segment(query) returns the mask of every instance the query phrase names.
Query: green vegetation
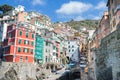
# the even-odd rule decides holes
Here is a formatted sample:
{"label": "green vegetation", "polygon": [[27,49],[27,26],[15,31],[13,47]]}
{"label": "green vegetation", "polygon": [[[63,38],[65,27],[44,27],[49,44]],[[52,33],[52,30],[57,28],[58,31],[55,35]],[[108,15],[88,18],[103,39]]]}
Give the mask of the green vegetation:
{"label": "green vegetation", "polygon": [[11,9],[15,8],[7,4],[3,4],[5,5],[0,5],[0,17],[4,17],[3,16],[8,14],[8,11],[13,10]]}
{"label": "green vegetation", "polygon": [[77,30],[79,30],[84,27],[86,27],[88,29],[95,29],[99,22],[99,20],[88,20],[76,21],[72,20],[69,22],[64,23],[66,24]]}

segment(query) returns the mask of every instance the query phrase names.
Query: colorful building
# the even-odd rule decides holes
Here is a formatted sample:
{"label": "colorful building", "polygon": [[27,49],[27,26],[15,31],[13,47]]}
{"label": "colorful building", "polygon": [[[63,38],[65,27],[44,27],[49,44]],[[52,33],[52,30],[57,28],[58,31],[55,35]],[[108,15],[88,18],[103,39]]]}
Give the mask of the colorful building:
{"label": "colorful building", "polygon": [[7,36],[3,43],[4,55],[6,61],[11,62],[29,62],[34,63],[34,55],[35,45],[34,47],[35,43],[34,45],[35,41],[34,43],[35,39],[35,32],[26,27],[13,24],[9,26],[8,27],[7,32]]}
{"label": "colorful building", "polygon": [[44,53],[44,43],[45,43],[43,38],[39,35],[36,34],[35,47],[35,61],[38,63],[42,63],[43,65],[43,63],[44,58],[43,60]]}
{"label": "colorful building", "polygon": [[71,59],[72,57],[72,56],[75,52],[79,46],[77,42],[78,41],[73,38],[75,37],[69,37],[68,41],[67,42],[67,48],[66,55],[69,61]]}

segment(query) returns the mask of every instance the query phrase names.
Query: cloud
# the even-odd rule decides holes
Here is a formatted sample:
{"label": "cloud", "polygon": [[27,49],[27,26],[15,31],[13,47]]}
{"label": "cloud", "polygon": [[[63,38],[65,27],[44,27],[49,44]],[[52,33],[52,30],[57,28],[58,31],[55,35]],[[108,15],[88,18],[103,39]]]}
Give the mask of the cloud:
{"label": "cloud", "polygon": [[76,1],[71,1],[68,3],[64,3],[57,11],[56,9],[56,13],[67,15],[80,14],[89,10],[92,6],[91,4],[87,3],[80,2]]}
{"label": "cloud", "polygon": [[92,19],[97,20],[101,19],[101,17],[100,16],[96,16]]}
{"label": "cloud", "polygon": [[106,4],[104,1],[100,1],[102,2],[99,2],[97,6],[94,8],[99,10],[101,9],[103,10],[107,9]]}
{"label": "cloud", "polygon": [[32,3],[34,5],[44,5],[45,3],[44,4],[43,0],[33,0]]}
{"label": "cloud", "polygon": [[83,20],[85,19],[81,16],[78,16],[73,20],[78,21]]}

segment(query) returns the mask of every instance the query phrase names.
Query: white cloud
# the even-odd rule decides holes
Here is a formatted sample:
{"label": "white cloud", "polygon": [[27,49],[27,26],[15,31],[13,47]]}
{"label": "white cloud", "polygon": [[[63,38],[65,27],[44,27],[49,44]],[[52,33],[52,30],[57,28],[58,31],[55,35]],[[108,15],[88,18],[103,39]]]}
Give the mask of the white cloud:
{"label": "white cloud", "polygon": [[44,4],[43,0],[33,0],[32,3],[34,5],[44,5],[45,3]]}
{"label": "white cloud", "polygon": [[60,9],[56,10],[56,13],[64,14],[67,15],[80,14],[87,11],[88,10],[92,7],[92,5],[88,3],[86,3],[75,1],[71,1],[68,3],[64,3],[61,7]]}
{"label": "white cloud", "polygon": [[100,16],[96,16],[92,19],[97,20],[101,19],[101,17]]}
{"label": "white cloud", "polygon": [[78,21],[83,20],[85,19],[81,16],[78,16],[73,20]]}
{"label": "white cloud", "polygon": [[99,9],[100,11],[100,9],[104,10],[108,7],[106,7],[106,3],[104,1],[100,1],[102,2],[99,2],[97,6],[96,5],[95,9]]}

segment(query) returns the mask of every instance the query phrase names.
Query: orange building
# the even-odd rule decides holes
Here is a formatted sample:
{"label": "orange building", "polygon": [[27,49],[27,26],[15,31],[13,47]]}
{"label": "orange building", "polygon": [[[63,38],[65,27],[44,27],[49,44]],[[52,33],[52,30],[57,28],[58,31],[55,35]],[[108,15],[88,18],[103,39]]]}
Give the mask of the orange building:
{"label": "orange building", "polygon": [[34,48],[35,35],[34,31],[32,31],[29,29],[22,26],[18,26],[17,24],[17,26],[13,24],[9,26],[8,27],[7,32],[7,36],[3,43],[4,52],[5,60],[9,62],[32,62],[30,63],[34,62],[34,52],[35,46]]}

